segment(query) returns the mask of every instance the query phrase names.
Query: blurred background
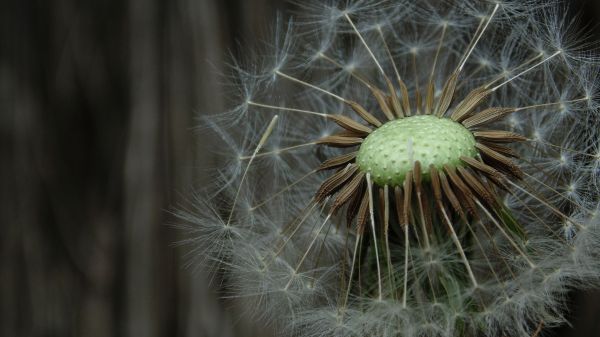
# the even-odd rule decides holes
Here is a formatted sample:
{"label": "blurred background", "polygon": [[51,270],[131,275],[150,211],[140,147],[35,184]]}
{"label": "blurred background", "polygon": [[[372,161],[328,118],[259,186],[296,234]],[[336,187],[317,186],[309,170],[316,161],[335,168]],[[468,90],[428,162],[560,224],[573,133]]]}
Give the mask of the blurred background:
{"label": "blurred background", "polygon": [[[220,75],[229,50],[242,57],[238,42],[253,42],[265,37],[277,11],[294,7],[281,0],[1,0],[0,11],[0,336],[123,336],[140,337],[181,336],[233,337],[268,336],[268,332],[238,318],[232,305],[219,299],[216,287],[207,285],[209,276],[197,269],[185,267],[187,248],[175,245],[184,236],[170,225],[177,222],[170,211],[182,204],[195,188],[203,185],[207,170],[216,165],[204,136],[193,129],[199,115],[223,111],[225,98],[220,94],[223,80]],[[575,293],[570,303],[573,326],[545,332],[553,336],[600,337],[600,293]],[[572,0],[572,6],[583,13],[582,23],[600,42],[600,3],[596,0]]]}

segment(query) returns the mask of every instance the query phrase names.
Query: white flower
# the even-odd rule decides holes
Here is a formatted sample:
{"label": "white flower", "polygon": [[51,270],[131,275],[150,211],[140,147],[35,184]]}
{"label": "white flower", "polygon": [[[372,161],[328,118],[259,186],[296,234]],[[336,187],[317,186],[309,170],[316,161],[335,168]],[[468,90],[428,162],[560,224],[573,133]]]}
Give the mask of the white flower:
{"label": "white flower", "polygon": [[249,312],[278,328],[283,336],[531,336],[537,328],[564,323],[564,297],[571,288],[597,286],[600,275],[599,181],[597,59],[576,36],[576,23],[551,1],[415,1],[301,1],[302,15],[294,22],[280,26],[267,51],[255,52],[248,68],[234,62],[235,82],[239,91],[235,109],[206,119],[207,124],[222,141],[226,162],[214,184],[198,194],[196,209],[181,214],[189,222],[190,240],[196,247],[195,258],[218,267],[229,295],[246,303]]}

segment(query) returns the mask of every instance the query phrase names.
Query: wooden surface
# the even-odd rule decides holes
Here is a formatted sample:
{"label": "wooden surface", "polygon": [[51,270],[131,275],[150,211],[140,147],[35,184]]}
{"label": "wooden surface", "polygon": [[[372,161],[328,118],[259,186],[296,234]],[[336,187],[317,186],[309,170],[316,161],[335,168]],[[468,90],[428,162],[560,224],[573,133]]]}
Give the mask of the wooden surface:
{"label": "wooden surface", "polygon": [[[279,0],[114,0],[92,1],[66,0],[0,1],[0,227],[0,336],[193,336],[224,337],[269,336],[249,322],[238,321],[230,303],[220,302],[202,270],[185,267],[185,250],[176,246],[182,234],[169,225],[175,222],[170,210],[183,203],[192,190],[205,183],[207,169],[216,166],[208,142],[192,129],[199,114],[224,110],[220,73],[228,49],[236,50],[236,40],[255,41],[264,36],[276,11],[290,6]],[[574,295],[575,328],[556,331],[559,336],[599,337],[599,295]],[[586,19],[597,25],[593,0],[587,0]]]}

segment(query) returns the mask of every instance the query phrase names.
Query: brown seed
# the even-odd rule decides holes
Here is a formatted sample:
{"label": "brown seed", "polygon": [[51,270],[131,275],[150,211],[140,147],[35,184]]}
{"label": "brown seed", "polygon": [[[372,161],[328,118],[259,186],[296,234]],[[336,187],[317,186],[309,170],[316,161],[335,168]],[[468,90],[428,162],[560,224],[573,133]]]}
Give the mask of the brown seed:
{"label": "brown seed", "polygon": [[349,117],[341,115],[328,115],[328,118],[332,120],[345,129],[352,132],[360,134],[370,134],[373,130],[367,126],[360,123],[356,121]]}
{"label": "brown seed", "polygon": [[363,178],[360,183],[358,188],[352,196],[347,209],[346,214],[346,224],[349,226],[357,215],[358,214],[360,205],[364,195],[366,191],[365,182]]}
{"label": "brown seed", "polygon": [[453,185],[461,192],[458,197],[464,201],[467,212],[472,215],[476,215],[476,207],[474,201],[475,196],[469,188],[456,173],[455,169],[445,164],[444,170],[448,176]]}
{"label": "brown seed", "polygon": [[519,167],[509,158],[495,151],[489,147],[480,143],[476,143],[476,148],[479,149],[481,154],[496,163],[494,165],[490,165],[503,172],[509,173],[516,178],[520,180],[523,179],[523,173]]}
{"label": "brown seed", "polygon": [[466,128],[472,128],[484,125],[498,120],[516,111],[516,108],[506,108],[493,107],[484,110],[476,114],[469,118],[465,119],[462,123]]}
{"label": "brown seed", "polygon": [[478,178],[466,169],[462,167],[458,167],[457,169],[467,186],[483,199],[488,205],[492,206],[496,206],[496,201],[494,196],[483,184]]}
{"label": "brown seed", "polygon": [[408,89],[404,81],[400,80],[400,90],[402,94],[402,105],[404,112],[404,113],[407,117],[412,115],[411,111],[410,100],[409,96]]}
{"label": "brown seed", "polygon": [[403,112],[399,97],[398,96],[395,88],[391,82],[387,77],[386,79],[387,86],[390,93],[390,94],[388,98],[388,103],[392,108],[398,118],[403,118],[404,116],[404,112]]}
{"label": "brown seed", "polygon": [[413,165],[413,178],[417,192],[421,193],[422,189],[422,178],[421,165],[419,161],[415,161]]}
{"label": "brown seed", "polygon": [[500,144],[482,140],[478,142],[497,152],[508,157],[514,158],[518,158],[520,157],[518,153],[509,147],[501,145]]}
{"label": "brown seed", "polygon": [[382,111],[389,121],[395,120],[396,119],[392,110],[388,105],[386,101],[386,97],[382,91],[373,87],[372,86],[371,91],[373,95],[377,101]]}
{"label": "brown seed", "polygon": [[365,226],[368,220],[369,200],[368,194],[366,191],[363,195],[359,208],[357,215],[357,233],[361,236],[364,232]]}
{"label": "brown seed", "polygon": [[443,171],[439,171],[440,182],[443,190],[444,194],[452,206],[455,212],[459,214],[464,221],[466,221],[466,216],[463,209],[462,210],[461,204],[456,196],[449,183],[447,178]]}
{"label": "brown seed", "polygon": [[399,224],[404,225],[403,220],[403,201],[404,203],[403,191],[402,187],[398,186],[397,185],[394,189],[395,202],[396,208],[396,213],[398,221]]}
{"label": "brown seed", "polygon": [[481,87],[470,92],[467,96],[455,109],[450,118],[455,121],[460,122],[469,116],[472,111],[478,106],[491,94],[492,90]]}
{"label": "brown seed", "polygon": [[340,208],[342,207],[354,196],[364,180],[365,174],[364,172],[360,172],[354,176],[354,178],[343,187],[338,194],[331,208],[332,212],[336,212]]}
{"label": "brown seed", "polygon": [[508,188],[504,182],[505,177],[502,173],[490,166],[476,159],[468,157],[462,156],[460,159],[471,167],[477,170],[493,181],[495,183],[502,188],[506,190]]}
{"label": "brown seed", "polygon": [[381,121],[380,121],[359,104],[355,102],[349,101],[346,103],[364,120],[368,123],[376,127],[380,127],[382,125]]}
{"label": "brown seed", "polygon": [[425,114],[433,114],[434,105],[435,93],[435,86],[433,82],[434,81],[429,81],[427,88],[427,92],[425,104]]}
{"label": "brown seed", "polygon": [[333,136],[328,136],[320,139],[316,141],[316,144],[327,145],[329,146],[343,148],[356,146],[361,145],[364,139],[359,137],[350,137],[338,135],[331,135]]}
{"label": "brown seed", "polygon": [[430,164],[430,171],[431,183],[434,194],[434,197],[437,203],[442,201],[442,192],[440,179],[437,168],[432,164],[431,166]]}
{"label": "brown seed", "polygon": [[437,116],[441,117],[445,115],[453,100],[456,88],[458,77],[458,73],[453,73],[449,78],[446,83],[444,87],[437,107],[435,112]]}
{"label": "brown seed", "polygon": [[519,134],[513,132],[500,130],[488,130],[484,131],[477,131],[472,134],[477,138],[487,141],[502,143],[522,142],[527,140],[527,138]]}
{"label": "brown seed", "polygon": [[337,191],[340,187],[354,175],[359,167],[353,164],[346,169],[342,169],[333,175],[323,182],[316,194],[315,199],[317,202],[321,202],[327,197],[331,195]]}
{"label": "brown seed", "polygon": [[347,164],[355,160],[356,156],[357,156],[357,152],[353,152],[351,153],[335,157],[326,161],[322,163],[318,169],[319,170],[328,170],[336,168]]}

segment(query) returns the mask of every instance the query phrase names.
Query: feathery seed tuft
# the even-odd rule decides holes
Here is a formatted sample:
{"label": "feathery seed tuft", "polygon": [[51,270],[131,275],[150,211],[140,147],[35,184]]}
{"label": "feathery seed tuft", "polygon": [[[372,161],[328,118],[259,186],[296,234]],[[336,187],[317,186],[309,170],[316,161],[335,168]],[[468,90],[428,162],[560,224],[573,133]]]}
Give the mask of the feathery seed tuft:
{"label": "feathery seed tuft", "polygon": [[273,42],[245,63],[231,62],[237,97],[230,111],[205,118],[205,124],[222,142],[223,164],[213,185],[201,189],[192,209],[181,213],[194,248],[192,260],[205,263],[221,278],[227,294],[284,336],[376,336],[415,337],[536,336],[545,327],[564,324],[568,290],[600,286],[600,151],[598,78],[600,60],[590,44],[578,39],[576,23],[556,1],[538,0],[385,1],[373,0],[299,1],[296,21],[277,25]]}

